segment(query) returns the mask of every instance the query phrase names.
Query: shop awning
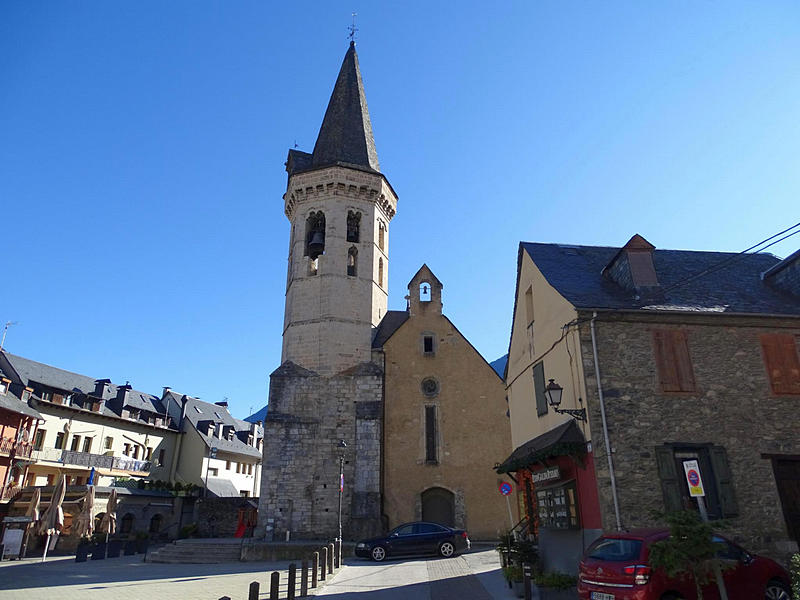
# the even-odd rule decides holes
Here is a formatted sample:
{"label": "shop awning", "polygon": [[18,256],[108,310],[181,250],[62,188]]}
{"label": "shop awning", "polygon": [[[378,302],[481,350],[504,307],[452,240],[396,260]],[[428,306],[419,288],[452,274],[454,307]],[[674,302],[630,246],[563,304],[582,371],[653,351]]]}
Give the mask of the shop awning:
{"label": "shop awning", "polygon": [[543,434],[532,439],[515,449],[512,453],[503,463],[496,467],[497,473],[507,473],[514,472],[550,457],[566,455],[576,457],[581,457],[586,454],[586,440],[573,418]]}

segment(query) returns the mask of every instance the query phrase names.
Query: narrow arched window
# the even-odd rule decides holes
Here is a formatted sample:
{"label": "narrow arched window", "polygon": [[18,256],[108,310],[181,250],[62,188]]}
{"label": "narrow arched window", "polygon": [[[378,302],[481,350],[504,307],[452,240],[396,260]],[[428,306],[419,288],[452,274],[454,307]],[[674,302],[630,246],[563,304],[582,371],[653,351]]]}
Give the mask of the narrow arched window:
{"label": "narrow arched window", "polygon": [[321,211],[310,213],[306,221],[305,255],[310,257],[313,260],[324,253],[325,245],[325,214]]}
{"label": "narrow arched window", "polygon": [[378,283],[380,287],[383,287],[384,267],[383,261],[382,258],[379,258],[378,269]]}
{"label": "narrow arched window", "polygon": [[357,248],[353,246],[348,250],[347,273],[348,276],[355,277],[357,274],[357,258],[358,252]]}
{"label": "narrow arched window", "polygon": [[420,302],[431,302],[431,288],[430,283],[424,282],[420,284],[419,291],[419,298]]}
{"label": "narrow arched window", "polygon": [[379,222],[378,240],[378,244],[379,248],[383,251],[385,242],[384,238],[385,234],[385,226],[383,222]]}
{"label": "narrow arched window", "polygon": [[354,242],[358,243],[360,240],[360,224],[361,214],[353,211],[348,211],[347,222],[347,242]]}

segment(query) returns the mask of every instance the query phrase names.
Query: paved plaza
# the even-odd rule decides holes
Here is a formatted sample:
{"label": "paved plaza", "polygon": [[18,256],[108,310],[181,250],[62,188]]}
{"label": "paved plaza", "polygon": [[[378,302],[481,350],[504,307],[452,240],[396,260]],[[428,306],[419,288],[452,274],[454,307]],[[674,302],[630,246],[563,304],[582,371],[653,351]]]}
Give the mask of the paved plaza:
{"label": "paved plaza", "polygon": [[[217,564],[173,564],[143,563],[140,556],[128,556],[100,561],[74,562],[74,557],[52,557],[42,564],[38,558],[0,562],[0,600],[93,600],[97,599],[132,600],[216,600],[227,595],[233,600],[246,600],[250,583],[257,580],[261,585],[261,599],[268,599],[270,572],[282,570],[281,598],[286,598],[286,570],[290,562],[240,562]],[[408,599],[433,600],[508,600],[514,597],[505,584],[499,569],[497,554],[494,550],[481,550],[450,559],[425,558],[374,563],[352,557],[316,594],[340,600],[393,600]]]}

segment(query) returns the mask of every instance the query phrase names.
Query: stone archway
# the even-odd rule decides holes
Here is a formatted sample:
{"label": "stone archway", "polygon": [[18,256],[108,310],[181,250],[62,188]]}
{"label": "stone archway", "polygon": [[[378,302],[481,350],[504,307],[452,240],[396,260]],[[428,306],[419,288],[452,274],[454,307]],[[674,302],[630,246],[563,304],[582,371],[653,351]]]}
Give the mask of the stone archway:
{"label": "stone archway", "polygon": [[422,510],[422,520],[441,524],[450,527],[455,527],[455,495],[450,491],[440,487],[434,487],[423,492],[421,496]]}

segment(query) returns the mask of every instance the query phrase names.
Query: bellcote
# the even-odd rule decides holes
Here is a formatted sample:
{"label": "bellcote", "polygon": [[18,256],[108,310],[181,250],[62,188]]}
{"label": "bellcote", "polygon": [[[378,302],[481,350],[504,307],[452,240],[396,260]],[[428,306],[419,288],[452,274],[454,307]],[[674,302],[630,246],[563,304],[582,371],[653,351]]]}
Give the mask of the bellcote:
{"label": "bellcote", "polygon": [[410,316],[422,314],[442,314],[443,303],[442,302],[442,292],[443,284],[439,281],[426,264],[424,263],[408,284],[409,295],[407,296],[408,302],[408,311]]}

